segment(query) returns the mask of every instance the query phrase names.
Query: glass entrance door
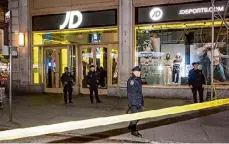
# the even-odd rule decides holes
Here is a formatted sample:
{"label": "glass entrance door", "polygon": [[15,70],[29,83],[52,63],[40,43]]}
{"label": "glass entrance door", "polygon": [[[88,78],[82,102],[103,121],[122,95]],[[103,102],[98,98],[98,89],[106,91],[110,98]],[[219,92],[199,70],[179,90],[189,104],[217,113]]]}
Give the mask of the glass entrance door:
{"label": "glass entrance door", "polygon": [[64,68],[68,66],[68,49],[66,48],[45,48],[44,51],[44,63],[45,61],[44,68],[44,84],[45,92],[58,93],[62,92],[62,84],[60,80],[60,76],[64,73]]}
{"label": "glass entrance door", "polygon": [[87,75],[90,70],[90,66],[93,65],[94,65],[99,76],[99,83],[101,87],[99,90],[99,93],[102,94],[107,94],[106,89],[108,85],[108,78],[107,80],[108,74],[108,58],[109,60],[108,50],[109,50],[107,45],[96,45],[92,46],[81,46],[80,50],[81,52],[81,93],[87,94],[89,91],[87,87],[87,78],[86,80]]}

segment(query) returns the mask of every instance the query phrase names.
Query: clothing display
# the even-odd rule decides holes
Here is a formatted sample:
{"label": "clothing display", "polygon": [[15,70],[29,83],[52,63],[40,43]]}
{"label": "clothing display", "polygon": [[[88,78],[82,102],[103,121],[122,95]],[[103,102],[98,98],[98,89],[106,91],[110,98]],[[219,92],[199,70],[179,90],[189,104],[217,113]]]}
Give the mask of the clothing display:
{"label": "clothing display", "polygon": [[170,61],[166,61],[164,67],[164,83],[167,84],[171,84],[172,80],[172,62]]}
{"label": "clothing display", "polygon": [[179,81],[180,67],[182,60],[182,58],[178,55],[177,55],[175,60],[173,62],[173,67],[172,78],[172,82],[176,84],[178,84]]}
{"label": "clothing display", "polygon": [[170,55],[168,54],[167,53],[166,58],[164,62],[164,84],[171,84],[172,80],[172,62],[170,58]]}

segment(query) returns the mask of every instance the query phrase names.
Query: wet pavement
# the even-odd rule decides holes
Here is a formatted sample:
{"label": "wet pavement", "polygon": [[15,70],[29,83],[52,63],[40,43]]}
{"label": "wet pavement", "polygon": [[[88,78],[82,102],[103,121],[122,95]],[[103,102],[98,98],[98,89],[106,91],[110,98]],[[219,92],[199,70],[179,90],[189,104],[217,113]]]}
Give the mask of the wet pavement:
{"label": "wet pavement", "polygon": [[[140,131],[143,135],[143,138],[136,138],[131,136],[126,128],[128,122],[112,125],[92,128],[59,133],[50,134],[46,135],[3,142],[24,143],[66,143],[88,142],[91,143],[97,142],[102,143],[123,143],[138,142],[145,143],[168,142],[229,142],[227,135],[229,131],[228,123],[229,115],[229,111],[221,112],[216,114],[208,116],[194,119],[196,116],[192,114],[183,116],[179,118],[158,120],[154,119],[142,120],[139,124]],[[99,104],[90,104],[89,100],[89,96],[78,96],[74,97],[74,104],[63,105],[63,97],[60,95],[54,95],[51,94],[47,95],[42,95],[24,96],[14,97],[13,102],[13,115],[14,123],[8,123],[8,106],[5,105],[4,109],[0,111],[0,129],[5,130],[15,128],[19,128],[35,126],[47,124],[53,124],[63,122],[80,120],[92,118],[124,114],[127,109],[127,99],[125,98],[112,97],[102,96],[103,103]],[[183,100],[165,99],[159,99],[145,98],[145,110],[154,110],[174,106],[188,104],[189,102]],[[202,116],[207,113],[203,112],[200,115]]]}
{"label": "wet pavement", "polygon": [[[74,104],[65,105],[63,101],[63,96],[59,94],[48,94],[44,95],[19,96],[14,96],[13,101],[13,110],[12,108],[13,115],[13,119],[14,123],[8,123],[9,117],[9,108],[6,100],[3,110],[2,108],[0,111],[0,129],[8,129],[18,127],[22,128],[23,127],[28,127],[41,125],[48,124],[52,124],[70,121],[82,120],[92,118],[117,115],[121,114],[125,114],[128,107],[127,104],[127,99],[125,98],[101,96],[103,103],[96,104],[91,104],[89,100],[89,96],[75,96],[73,99]],[[171,99],[159,99],[145,98],[145,110],[154,110],[173,106],[177,106],[189,103],[183,100]]]}
{"label": "wet pavement", "polygon": [[[106,139],[102,139],[93,141],[94,142],[99,142],[97,143],[109,141],[118,142],[130,142],[132,141],[137,142],[156,143],[154,142],[165,143],[229,143],[229,139],[228,135],[229,131],[229,111],[218,113],[207,116],[193,119],[172,124],[159,126],[158,127],[141,130],[140,132],[143,136],[143,138],[135,138],[128,133],[119,135],[117,136],[112,136]],[[58,142],[64,142],[62,141],[55,141]]]}
{"label": "wet pavement", "polygon": [[[52,124],[64,122],[81,120],[93,118],[110,116],[122,114],[125,114],[128,107],[126,98],[115,97],[101,96],[103,103],[97,104],[91,104],[89,100],[89,96],[75,96],[73,99],[73,104],[64,105],[63,96],[59,94],[48,94],[44,95],[18,96],[14,96],[13,101],[13,123],[8,123],[9,111],[7,100],[4,107],[0,112],[0,130],[5,130],[9,129],[30,127],[35,126]],[[159,99],[145,98],[145,110],[154,110],[174,106],[178,106],[183,105],[188,103],[187,101],[175,99]],[[93,128],[84,130],[80,130],[62,133],[59,134],[63,135],[72,136],[81,135],[85,135],[96,132],[100,132],[105,130],[109,130],[115,128],[126,126],[126,122],[121,124],[115,125],[98,128]]]}

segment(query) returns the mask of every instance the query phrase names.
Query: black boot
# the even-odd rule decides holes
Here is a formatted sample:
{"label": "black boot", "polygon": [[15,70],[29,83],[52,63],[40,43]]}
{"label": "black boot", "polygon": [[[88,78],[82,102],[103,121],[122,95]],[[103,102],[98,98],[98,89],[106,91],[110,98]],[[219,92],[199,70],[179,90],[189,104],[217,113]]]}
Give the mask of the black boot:
{"label": "black boot", "polygon": [[100,100],[95,103],[102,103],[102,101]]}
{"label": "black boot", "polygon": [[130,126],[129,124],[128,128],[131,132],[133,126],[131,124]]}
{"label": "black boot", "polygon": [[137,130],[136,125],[130,125],[129,124],[128,129],[131,130],[131,135],[138,137],[142,137],[142,136]]}
{"label": "black boot", "polygon": [[138,137],[142,137],[142,135],[136,130],[137,131],[133,131],[132,130],[131,135]]}

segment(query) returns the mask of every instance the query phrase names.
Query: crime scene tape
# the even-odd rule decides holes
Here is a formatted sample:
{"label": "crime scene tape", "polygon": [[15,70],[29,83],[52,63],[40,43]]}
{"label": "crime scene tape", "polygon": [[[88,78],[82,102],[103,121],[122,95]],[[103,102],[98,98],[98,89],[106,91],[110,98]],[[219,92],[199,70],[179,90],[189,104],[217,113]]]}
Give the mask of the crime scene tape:
{"label": "crime scene tape", "polygon": [[107,125],[120,123],[135,120],[158,117],[168,115],[177,114],[187,112],[204,109],[209,108],[216,107],[229,104],[229,97],[228,99],[224,99],[216,100],[208,102],[194,104],[190,104],[188,105],[171,107],[157,110],[152,110],[139,113],[129,114],[119,115],[115,116],[103,117],[90,119],[77,121],[73,121],[55,124],[38,126],[26,128],[14,129],[0,132],[0,141],[5,140],[10,140],[29,137],[38,136],[53,133],[63,132],[68,131],[81,129],[90,128],[94,127]]}

